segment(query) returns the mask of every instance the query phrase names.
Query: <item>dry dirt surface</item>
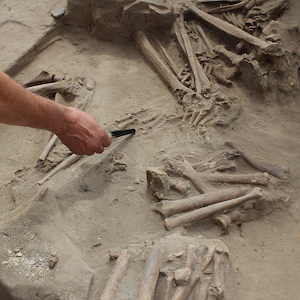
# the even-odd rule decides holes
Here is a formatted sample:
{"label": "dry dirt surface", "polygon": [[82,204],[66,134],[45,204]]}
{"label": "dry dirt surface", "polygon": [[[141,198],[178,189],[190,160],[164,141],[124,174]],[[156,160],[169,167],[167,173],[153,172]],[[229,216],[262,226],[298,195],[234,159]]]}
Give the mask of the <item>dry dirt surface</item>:
{"label": "dry dirt surface", "polygon": [[[73,5],[81,5],[86,1],[67,1],[50,2],[34,0],[22,12],[15,1],[1,1],[0,43],[3,53],[15,50],[16,38],[22,50],[14,60],[8,55],[2,56],[1,67],[21,84],[35,77],[42,71],[63,73],[67,87],[62,93],[64,105],[76,105],[95,116],[100,125],[109,131],[122,127],[121,119],[135,120],[127,128],[136,128],[136,134],[126,138],[117,138],[104,153],[82,158],[41,184],[36,183],[71,154],[58,140],[43,164],[37,162],[45,146],[45,131],[0,124],[0,192],[0,300],[27,299],[99,299],[117,258],[123,249],[128,249],[131,257],[114,299],[138,299],[145,269],[153,245],[158,246],[163,253],[155,299],[161,299],[158,292],[164,279],[175,270],[185,268],[188,247],[193,244],[198,261],[194,269],[198,280],[196,287],[208,277],[213,278],[209,291],[214,294],[218,284],[216,273],[218,257],[222,256],[222,293],[208,299],[252,300],[299,299],[300,235],[299,180],[300,114],[298,69],[300,56],[298,50],[297,29],[293,28],[294,37],[292,54],[288,54],[286,69],[273,68],[278,60],[271,56],[263,61],[263,71],[269,75],[268,88],[261,84],[261,74],[257,72],[250,75],[248,65],[240,67],[244,75],[239,74],[226,86],[210,76],[209,79],[215,90],[184,98],[176,95],[137,45],[137,39],[128,38],[128,31],[137,26],[134,22],[126,28],[123,41],[104,40],[98,30],[112,30],[112,39],[122,28],[112,25],[101,28],[106,18],[94,17],[87,26],[83,19],[76,21],[77,15],[71,14]],[[235,163],[235,170],[226,170],[225,174],[256,173],[260,172],[242,159],[242,155],[225,143],[229,140],[234,141],[249,154],[265,162],[289,169],[288,174],[280,178],[261,172],[261,177],[267,178],[268,185],[221,183],[202,179],[209,193],[236,187],[261,187],[264,196],[245,202],[236,208],[243,216],[224,231],[216,221],[217,214],[167,230],[163,216],[154,210],[160,201],[181,199],[199,195],[199,190],[183,168],[181,160],[184,156],[199,174],[219,174],[214,163],[222,158]],[[163,29],[143,27],[152,42],[155,36],[168,51],[177,65],[187,66],[188,62],[177,41],[169,23]],[[290,0],[288,6],[275,19],[291,26],[299,26],[300,3],[296,0]],[[203,124],[189,125],[198,100],[203,101],[217,115]],[[213,46],[223,44],[233,51],[236,42],[213,28],[201,23]],[[157,16],[163,15],[170,21],[165,1],[148,1],[156,9],[154,22],[162,22]],[[147,170],[151,167],[158,168],[163,177],[156,185],[147,181]],[[208,251],[213,245],[215,250],[215,255],[206,270],[200,270]],[[65,15],[56,21],[49,12],[59,5],[67,9]],[[180,182],[188,190],[180,193],[170,187],[169,179]],[[155,12],[146,5],[136,8],[141,15]],[[89,17],[88,12],[96,4],[90,0],[91,5],[81,11],[83,16]],[[30,32],[37,37],[32,41],[21,39]],[[94,89],[87,89],[88,78],[95,81]],[[202,66],[216,58],[202,57]],[[118,9],[104,15],[109,19]],[[187,15],[187,26],[194,17]],[[131,1],[112,1],[122,5]],[[172,1],[170,7],[176,6],[180,1]],[[193,299],[194,288],[189,297],[180,299]],[[45,95],[53,100],[54,92]],[[154,121],[146,122],[153,116],[157,116]],[[48,44],[42,38],[48,35]],[[187,122],[181,122],[185,114]],[[97,1],[107,5],[108,1]],[[227,213],[232,210],[218,211]]]}

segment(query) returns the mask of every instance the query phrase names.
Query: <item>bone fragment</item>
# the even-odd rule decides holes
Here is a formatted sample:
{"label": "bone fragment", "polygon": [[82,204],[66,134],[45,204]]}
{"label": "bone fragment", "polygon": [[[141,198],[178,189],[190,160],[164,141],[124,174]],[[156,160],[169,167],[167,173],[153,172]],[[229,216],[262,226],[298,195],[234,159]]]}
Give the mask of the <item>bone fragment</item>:
{"label": "bone fragment", "polygon": [[170,185],[171,188],[180,193],[183,195],[185,195],[187,190],[189,187],[189,183],[183,180],[179,180],[176,182],[172,181],[174,180],[169,179]]}
{"label": "bone fragment", "polygon": [[233,65],[240,66],[240,65],[244,59],[245,58],[241,55],[236,54],[226,49],[225,48],[223,45],[217,45],[214,49],[214,50],[217,54],[221,54],[228,58]]}
{"label": "bone fragment", "polygon": [[121,118],[116,120],[115,122],[118,123],[120,123],[128,120],[133,118],[133,115],[131,114],[129,114]]}
{"label": "bone fragment", "polygon": [[47,94],[64,91],[67,90],[68,86],[67,82],[63,81],[58,81],[60,82],[55,82],[43,84],[41,85],[28,87],[27,90],[34,93],[41,94]]}
{"label": "bone fragment", "polygon": [[201,269],[202,272],[207,268],[211,261],[214,255],[216,248],[216,246],[214,245],[210,245],[207,247],[207,251],[204,257],[203,257]]}
{"label": "bone fragment", "polygon": [[46,159],[51,150],[57,141],[58,140],[58,136],[54,134],[53,134],[52,138],[50,140],[40,156],[37,162],[37,165],[39,165],[43,163]]}
{"label": "bone fragment", "polygon": [[268,180],[269,182],[268,174],[266,173],[241,174],[227,174],[229,173],[221,174],[211,174],[199,173],[201,178],[202,178],[209,181],[215,182],[236,183],[250,184],[268,186]]}
{"label": "bone fragment", "polygon": [[55,73],[54,71],[53,77],[53,81],[61,81],[65,79],[65,73],[61,71],[56,71]]}
{"label": "bone fragment", "polygon": [[94,79],[90,78],[87,78],[86,83],[86,87],[88,90],[92,90],[94,89],[96,84]]}
{"label": "bone fragment", "polygon": [[52,82],[52,75],[51,75],[46,71],[42,71],[39,75],[32,79],[23,83],[24,88],[25,87],[28,87],[37,85],[44,84]]}
{"label": "bone fragment", "polygon": [[235,210],[227,214],[223,214],[219,216],[217,216],[214,220],[217,224],[221,225],[222,229],[226,230],[229,226],[232,223],[237,221],[241,218],[242,214],[237,210]]}
{"label": "bone fragment", "polygon": [[156,114],[158,113],[154,113],[153,115],[152,113],[152,116],[142,121],[142,123],[146,124],[156,119],[158,115]]}
{"label": "bone fragment", "polygon": [[138,121],[138,119],[136,118],[132,118],[134,119],[128,120],[128,121],[121,124],[118,124],[118,128],[121,130],[123,130],[129,126],[129,125],[133,125],[137,123]]}
{"label": "bone fragment", "polygon": [[159,51],[163,56],[173,72],[177,75],[178,74],[180,70],[176,63],[174,61],[167,52],[166,50],[161,44],[158,39],[155,38],[154,40],[157,47]]}
{"label": "bone fragment", "polygon": [[191,127],[194,122],[196,118],[199,113],[198,111],[194,110],[192,113],[189,123],[189,124]]}
{"label": "bone fragment", "polygon": [[186,2],[185,4],[190,11],[202,20],[224,32],[231,36],[247,42],[258,47],[266,54],[274,55],[278,56],[283,54],[279,44],[266,42],[238,28],[233,25],[211,15],[210,15],[199,9],[191,2]]}
{"label": "bone fragment", "polygon": [[129,254],[127,249],[123,249],[115,263],[111,273],[106,283],[104,288],[101,293],[99,300],[111,300],[115,299],[115,293],[116,295],[118,285],[122,278],[125,272],[130,258],[130,254]]}
{"label": "bone fragment", "polygon": [[183,269],[179,269],[175,270],[174,275],[174,277],[176,285],[183,285],[187,284],[191,277],[192,272],[190,268],[181,268]]}
{"label": "bone fragment", "polygon": [[214,254],[214,269],[212,281],[211,286],[209,289],[209,294],[213,295],[219,298],[223,297],[224,293],[224,254],[218,254],[216,251]]}
{"label": "bone fragment", "polygon": [[195,254],[195,247],[194,245],[190,245],[188,246],[187,255],[186,264],[186,268],[189,268],[192,272],[197,262],[197,258]]}
{"label": "bone fragment", "polygon": [[234,188],[203,194],[180,200],[164,200],[160,202],[156,205],[155,210],[162,214],[166,218],[173,215],[199,208],[210,205],[215,203],[222,202],[227,200],[236,198],[244,195],[252,189],[243,187],[241,188]]}
{"label": "bone fragment", "polygon": [[261,189],[255,187],[252,192],[243,196],[233,199],[218,203],[205,207],[201,208],[185,214],[172,218],[167,218],[164,220],[167,230],[170,230],[178,226],[189,223],[202,220],[210,217],[217,213],[237,206],[247,200],[259,197],[261,197],[262,193]]}
{"label": "bone fragment", "polygon": [[184,300],[188,299],[189,296],[195,285],[198,281],[199,280],[199,276],[195,274],[193,274],[191,278],[187,284],[183,286],[178,286],[175,290],[171,298],[171,300]]}
{"label": "bone fragment", "polygon": [[209,286],[211,282],[212,278],[212,276],[204,276],[206,277],[201,277],[201,280],[197,283],[194,294],[193,299],[194,300],[206,300]]}
{"label": "bone fragment", "polygon": [[45,177],[38,181],[38,184],[41,185],[47,180],[49,179],[55,174],[61,170],[66,168],[72,165],[79,160],[82,156],[80,155],[73,154],[64,160],[52,170],[48,173]]}
{"label": "bone fragment", "polygon": [[158,192],[164,194],[162,195],[166,195],[169,193],[170,189],[170,183],[169,178],[166,172],[163,171],[162,168],[158,167],[148,167],[146,171],[148,185],[154,192]]}
{"label": "bone fragment", "polygon": [[231,5],[219,7],[208,10],[207,13],[211,14],[216,13],[222,13],[238,9],[245,7],[250,0],[243,0],[238,3],[233,4]]}
{"label": "bone fragment", "polygon": [[164,116],[160,116],[160,117],[154,120],[149,124],[148,129],[149,130],[154,128],[158,126],[158,124],[159,124],[165,120],[165,117]]}
{"label": "bone fragment", "polygon": [[289,171],[285,168],[275,165],[263,162],[247,153],[238,145],[233,141],[229,140],[225,143],[228,145],[239,152],[240,156],[250,165],[255,168],[263,172],[266,172],[280,179],[285,179],[287,178],[287,174],[285,174]]}
{"label": "bone fragment", "polygon": [[169,300],[173,289],[174,273],[175,272],[168,272],[166,276],[163,278],[161,283],[157,291],[156,295],[155,300]]}
{"label": "bone fragment", "polygon": [[162,59],[160,58],[143,31],[138,30],[132,35],[138,47],[145,57],[151,62],[158,72],[163,78],[170,86],[174,94],[180,99],[184,96],[184,94],[192,91],[184,86],[164,63]]}
{"label": "bone fragment", "polygon": [[207,37],[203,29],[200,25],[196,25],[196,27],[200,35],[207,47],[209,51],[209,54],[211,55],[215,54],[214,53],[213,47],[211,43]]}
{"label": "bone fragment", "polygon": [[153,245],[148,254],[148,255],[141,283],[139,296],[138,300],[153,300],[158,277],[159,275],[159,270],[162,262],[162,258],[163,254],[158,247],[159,246]]}

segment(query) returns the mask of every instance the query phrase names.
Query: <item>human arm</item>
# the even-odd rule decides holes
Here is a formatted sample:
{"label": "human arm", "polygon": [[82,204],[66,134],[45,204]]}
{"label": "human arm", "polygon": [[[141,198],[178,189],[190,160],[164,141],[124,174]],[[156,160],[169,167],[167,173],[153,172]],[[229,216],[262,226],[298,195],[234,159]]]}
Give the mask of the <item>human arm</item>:
{"label": "human arm", "polygon": [[0,122],[2,123],[48,130],[56,134],[60,139],[73,153],[81,155],[91,155],[95,153],[103,153],[104,147],[108,147],[111,143],[111,140],[104,129],[100,126],[92,115],[75,108],[65,106],[52,101],[28,91],[21,86],[0,70]]}

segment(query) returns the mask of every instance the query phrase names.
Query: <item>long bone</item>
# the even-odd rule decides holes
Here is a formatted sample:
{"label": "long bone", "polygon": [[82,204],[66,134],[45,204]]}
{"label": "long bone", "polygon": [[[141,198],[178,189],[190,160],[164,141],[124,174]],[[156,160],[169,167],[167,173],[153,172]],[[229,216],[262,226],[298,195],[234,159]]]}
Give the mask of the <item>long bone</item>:
{"label": "long bone", "polygon": [[180,200],[162,200],[156,205],[155,210],[162,214],[164,218],[177,214],[199,208],[210,205],[216,203],[239,197],[246,194],[252,189],[245,187],[241,188],[232,188],[200,195],[195,196]]}
{"label": "long bone", "polygon": [[212,278],[212,276],[204,276],[206,277],[201,277],[201,280],[197,283],[193,297],[193,300],[206,300],[207,295],[209,286],[211,282]]}
{"label": "long bone", "polygon": [[58,140],[58,136],[54,134],[53,135],[52,137],[44,149],[37,162],[37,165],[39,165],[43,163],[46,159],[51,150],[57,141]]}
{"label": "long bone", "polygon": [[225,144],[229,145],[229,146],[238,151],[240,155],[248,164],[257,169],[263,172],[266,172],[280,179],[286,179],[286,173],[288,172],[287,168],[285,168],[275,165],[271,164],[261,161],[258,159],[245,152],[242,148],[233,141],[232,140],[228,140]]}
{"label": "long bone", "polygon": [[256,184],[260,185],[267,186],[268,184],[269,179],[267,174],[265,173],[242,174],[227,174],[229,173],[223,174],[210,174],[200,173],[200,177],[206,180],[214,182],[233,183],[237,183],[252,184],[256,185]]}
{"label": "long bone", "polygon": [[228,58],[233,65],[240,66],[240,65],[244,59],[245,58],[241,55],[236,54],[228,50],[222,45],[217,45],[214,49],[214,50],[217,54],[221,54]]}
{"label": "long bone", "polygon": [[198,31],[200,35],[207,47],[209,51],[209,54],[212,55],[214,54],[213,47],[211,43],[207,37],[202,27],[198,24],[197,23],[196,28]]}
{"label": "long bone", "polygon": [[251,0],[242,0],[241,2],[234,4],[226,6],[219,7],[208,10],[207,13],[211,14],[214,13],[222,13],[238,9],[245,7],[245,5]]}
{"label": "long bone", "polygon": [[220,254],[216,251],[214,254],[214,269],[212,281],[211,286],[209,289],[209,294],[217,297],[217,299],[221,298],[224,294],[224,260],[225,254]]}
{"label": "long bone", "polygon": [[193,92],[181,83],[173,73],[165,64],[164,62],[159,56],[151,44],[143,31],[138,30],[132,35],[138,47],[145,57],[151,62],[158,72],[163,78],[170,86],[175,96],[181,99],[186,92]]}
{"label": "long bone", "polygon": [[202,273],[205,270],[212,260],[216,249],[216,246],[214,245],[211,245],[207,246],[207,251],[204,257],[203,257],[201,269]]}
{"label": "long bone", "polygon": [[23,83],[24,88],[25,87],[28,87],[38,85],[52,82],[52,77],[54,76],[50,75],[47,71],[42,71],[39,75],[32,79]]}
{"label": "long bone", "polygon": [[187,284],[183,286],[178,286],[174,292],[171,298],[171,300],[184,300],[188,299],[189,296],[196,283],[197,283],[200,277],[198,275],[194,274],[192,274],[191,278]]}
{"label": "long bone", "polygon": [[202,220],[210,217],[217,213],[230,208],[237,206],[247,200],[259,197],[262,195],[262,190],[258,188],[254,188],[250,193],[240,197],[219,203],[213,204],[209,206],[201,208],[185,214],[172,218],[167,218],[164,220],[167,230],[170,230],[178,226],[189,223]]}
{"label": "long bone", "polygon": [[33,86],[26,88],[28,91],[39,94],[47,94],[51,93],[60,92],[67,90],[68,86],[68,83],[65,81],[57,81],[59,82],[48,83],[35,86]]}
{"label": "long bone", "polygon": [[156,295],[155,300],[169,300],[173,289],[174,273],[175,272],[167,272],[166,277],[165,275],[157,291]]}
{"label": "long bone", "polygon": [[158,277],[159,275],[159,270],[162,262],[162,258],[163,254],[160,250],[158,246],[154,245],[153,245],[148,254],[144,271],[141,283],[139,296],[138,300],[153,300]]}
{"label": "long bone", "polygon": [[122,278],[125,272],[130,258],[130,254],[128,253],[128,249],[123,249],[120,254],[120,255],[116,261],[108,280],[107,281],[104,288],[101,293],[99,300],[111,300],[115,299],[115,295],[117,290],[118,285]]}
{"label": "long bone", "polygon": [[191,2],[186,2],[185,5],[190,11],[202,20],[224,32],[231,36],[232,36],[238,39],[243,40],[253,45],[258,47],[266,54],[274,55],[278,56],[282,55],[282,51],[278,43],[272,43],[266,42],[236,27],[235,26],[215,17],[199,9]]}

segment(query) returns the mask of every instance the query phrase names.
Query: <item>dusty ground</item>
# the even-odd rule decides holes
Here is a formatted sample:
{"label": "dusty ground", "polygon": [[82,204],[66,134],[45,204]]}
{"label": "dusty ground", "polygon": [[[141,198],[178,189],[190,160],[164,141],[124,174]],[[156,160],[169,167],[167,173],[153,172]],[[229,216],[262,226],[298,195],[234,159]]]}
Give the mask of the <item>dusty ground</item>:
{"label": "dusty ground", "polygon": [[[225,93],[239,95],[243,107],[239,118],[226,128],[218,127],[210,129],[211,139],[208,143],[203,139],[187,140],[180,130],[177,121],[169,123],[145,135],[136,136],[101,154],[83,158],[72,167],[57,174],[43,185],[49,189],[42,203],[32,205],[32,199],[42,188],[35,183],[45,174],[33,168],[43,148],[44,131],[39,130],[1,125],[0,146],[1,151],[0,198],[1,244],[0,261],[9,261],[8,250],[21,249],[24,257],[30,257],[30,244],[34,244],[40,259],[51,250],[56,250],[63,262],[75,256],[71,265],[82,264],[86,271],[85,281],[93,273],[93,280],[87,299],[97,299],[111,268],[107,251],[117,252],[129,244],[142,243],[170,235],[164,226],[161,216],[152,211],[156,201],[147,190],[146,167],[157,165],[159,153],[168,153],[174,149],[186,154],[195,153],[204,160],[221,150],[228,149],[224,144],[227,139],[234,140],[250,153],[267,162],[288,166],[290,170],[289,180],[280,183],[275,192],[289,194],[291,198],[286,205],[279,205],[266,215],[242,224],[241,229],[232,224],[229,234],[221,235],[220,229],[209,220],[171,230],[186,236],[203,236],[208,239],[219,239],[229,248],[231,267],[229,277],[228,298],[233,300],[270,299],[298,299],[300,290],[298,276],[300,266],[299,187],[300,106],[298,96],[283,98],[275,102],[242,85],[234,84],[233,88],[223,89]],[[93,99],[87,106],[86,111],[92,113],[103,127],[108,128],[117,119],[147,106],[148,110],[140,115],[139,121],[154,113],[175,113],[182,109],[164,83],[131,42],[117,43],[101,41],[87,35],[84,30],[67,26],[60,34],[60,39],[35,56],[34,60],[13,77],[20,83],[34,77],[42,70],[53,72],[61,70],[75,77],[91,77],[97,82]],[[60,264],[53,270],[40,269],[42,273],[31,276],[21,264],[10,267],[5,264],[0,265],[1,279],[12,269],[31,286],[55,276],[50,272],[59,272]],[[127,165],[127,171],[110,173],[113,164],[108,159],[113,150],[120,152]],[[291,1],[291,6],[281,19],[285,22],[297,25],[300,8],[298,1]],[[118,295],[119,299],[135,299],[135,295]],[[250,170],[240,160],[239,170]],[[196,191],[191,187],[186,196],[196,195]],[[212,191],[222,185],[210,185]],[[143,127],[140,121],[134,128]]]}

